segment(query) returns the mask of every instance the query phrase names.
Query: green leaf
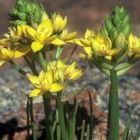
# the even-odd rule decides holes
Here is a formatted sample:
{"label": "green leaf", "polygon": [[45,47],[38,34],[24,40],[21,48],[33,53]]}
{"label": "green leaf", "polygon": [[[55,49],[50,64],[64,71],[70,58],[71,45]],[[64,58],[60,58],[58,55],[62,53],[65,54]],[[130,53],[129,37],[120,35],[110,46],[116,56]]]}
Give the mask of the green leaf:
{"label": "green leaf", "polygon": [[131,125],[131,114],[130,117],[127,122],[125,128],[122,138],[122,140],[128,140],[129,136],[130,129]]}
{"label": "green leaf", "polygon": [[83,120],[82,123],[82,127],[80,140],[84,140],[85,128],[85,120]]}
{"label": "green leaf", "polygon": [[55,56],[56,59],[59,59],[62,53],[63,49],[63,47],[57,47],[57,48]]}

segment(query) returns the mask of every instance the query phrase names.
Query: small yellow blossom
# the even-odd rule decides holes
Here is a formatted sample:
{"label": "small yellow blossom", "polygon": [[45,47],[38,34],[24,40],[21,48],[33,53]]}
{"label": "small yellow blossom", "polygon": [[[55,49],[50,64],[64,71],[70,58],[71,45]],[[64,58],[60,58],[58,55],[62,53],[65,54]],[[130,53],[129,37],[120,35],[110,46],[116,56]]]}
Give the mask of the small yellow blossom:
{"label": "small yellow blossom", "polygon": [[42,15],[41,23],[42,22],[44,22],[49,19],[49,18],[48,14],[44,11]]}
{"label": "small yellow blossom", "polygon": [[8,39],[8,40],[13,42],[17,42],[21,39],[22,33],[23,35],[22,27],[18,25],[17,27],[9,27],[9,32],[3,35]]}
{"label": "small yellow blossom", "polygon": [[50,19],[45,19],[47,20],[43,20],[43,22],[38,25],[37,29],[35,29],[27,25],[22,25],[22,27],[24,31],[25,37],[29,38],[34,41],[32,42],[31,47],[34,52],[36,52],[42,49],[43,48],[45,43],[47,43],[57,45],[63,45],[64,43],[63,41],[55,37],[57,36],[53,34],[53,28],[52,23]]}
{"label": "small yellow blossom", "polygon": [[128,55],[132,56],[133,55],[138,56],[136,57],[140,57],[140,38],[138,38],[131,33],[128,40]]}
{"label": "small yellow blossom", "polygon": [[63,17],[61,15],[54,13],[52,17],[52,22],[53,28],[55,33],[59,33],[63,31],[65,29],[67,22],[67,17],[64,17],[64,20]]}
{"label": "small yellow blossom", "polygon": [[49,70],[50,71],[45,72],[41,71],[39,75],[39,76],[34,75],[30,74],[27,75],[27,76],[29,80],[32,84],[34,87],[34,88],[31,92],[29,96],[32,97],[38,96],[41,95],[46,92],[57,92],[63,90],[64,87],[63,84],[56,82],[56,80],[54,78],[54,74],[53,72]]}
{"label": "small yellow blossom", "polygon": [[39,76],[34,75],[30,74],[27,75],[27,76],[29,80],[32,84],[34,88],[31,92],[30,95],[30,97],[33,97],[41,95],[44,93],[49,92],[58,92],[64,89],[65,85],[65,80],[75,80],[81,76],[82,74],[81,70],[77,69],[76,68],[76,63],[70,64],[72,65],[67,65],[60,60],[56,61],[53,61],[48,63],[47,71],[46,72],[42,71],[39,74]]}
{"label": "small yellow blossom", "polygon": [[16,59],[21,57],[26,54],[29,50],[29,47],[28,46],[18,47],[20,48],[8,47],[0,46],[0,66],[6,62],[10,60]]}
{"label": "small yellow blossom", "polygon": [[8,29],[8,33],[6,33],[4,34],[4,38],[2,39],[0,39],[0,45],[5,45],[6,42],[6,45],[12,43],[20,43],[18,41],[20,40],[23,34],[23,32],[22,27],[18,25],[17,27],[9,27]]}
{"label": "small yellow blossom", "polygon": [[54,72],[55,74],[55,78],[58,82],[59,81],[63,82],[64,80],[64,70],[66,66],[61,60],[59,60],[55,61],[49,62],[47,66],[47,70],[50,70]]}
{"label": "small yellow blossom", "polygon": [[74,62],[70,65],[66,66],[65,73],[66,78],[70,80],[75,80],[81,77],[82,73],[82,71],[76,68],[76,63]]}
{"label": "small yellow blossom", "polygon": [[107,37],[100,34],[95,35],[94,32],[88,29],[87,29],[85,33],[84,38],[80,38],[79,40],[76,40],[76,42],[78,45],[83,47],[85,52],[86,53],[88,58],[92,58],[93,55],[100,56],[102,56],[108,59],[109,59],[113,58],[111,57],[118,53],[120,49],[118,48],[112,48],[112,44],[111,40]]}
{"label": "small yellow blossom", "polygon": [[62,32],[59,36],[59,38],[65,42],[68,42],[73,43],[75,38],[76,38],[77,32],[73,32],[69,33],[67,27],[66,29],[62,31]]}
{"label": "small yellow blossom", "polygon": [[111,57],[115,55],[120,49],[118,48],[112,48],[112,43],[110,39],[109,38],[102,35],[97,35],[97,37],[96,35],[92,41],[92,45],[93,53],[94,53],[98,56]]}
{"label": "small yellow blossom", "polygon": [[[92,49],[91,51],[92,40],[95,36],[94,32],[88,29],[87,29],[85,33],[84,38],[76,39],[75,42],[77,45],[82,46],[85,52],[89,59],[90,58],[92,57]],[[84,56],[86,55],[82,54],[80,55]]]}
{"label": "small yellow blossom", "polygon": [[88,29],[87,29],[85,33],[84,38],[80,38],[80,39],[74,41],[80,46],[85,47],[90,47],[91,46],[91,42],[94,36],[95,36],[94,32]]}
{"label": "small yellow blossom", "polygon": [[56,79],[61,81],[68,80],[75,80],[79,78],[80,78],[80,77],[82,74],[81,70],[80,70],[76,68],[76,64],[75,62],[69,65],[67,65],[63,62],[61,60],[57,60],[57,61],[50,62],[48,65],[48,68],[47,69],[55,72]]}

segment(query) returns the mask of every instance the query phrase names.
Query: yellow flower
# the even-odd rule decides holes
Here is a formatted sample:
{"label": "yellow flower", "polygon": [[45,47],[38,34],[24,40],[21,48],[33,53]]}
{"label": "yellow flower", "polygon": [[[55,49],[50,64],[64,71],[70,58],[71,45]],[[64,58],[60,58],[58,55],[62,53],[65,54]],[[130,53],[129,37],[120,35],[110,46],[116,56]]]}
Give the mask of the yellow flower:
{"label": "yellow flower", "polygon": [[34,88],[31,92],[30,95],[32,97],[36,96],[41,95],[46,92],[57,92],[63,90],[65,86],[65,80],[75,80],[79,78],[82,74],[81,70],[80,70],[76,68],[76,64],[74,61],[74,63],[70,65],[66,65],[65,63],[60,60],[56,60],[58,61],[53,61],[48,63],[47,67],[47,71],[45,72],[41,71],[39,75],[40,76],[37,76],[29,74],[27,76],[30,82],[33,84]]}
{"label": "yellow flower", "polygon": [[41,23],[42,22],[44,22],[49,19],[49,18],[48,14],[44,11],[42,15]]}
{"label": "yellow flower", "polygon": [[4,38],[2,39],[0,39],[0,45],[5,46],[9,46],[12,42],[14,44],[18,44],[20,39],[22,38],[23,32],[22,27],[20,26],[16,26],[18,27],[9,27],[8,29],[8,33],[6,33],[4,34]]}
{"label": "yellow flower", "polygon": [[[94,32],[88,29],[87,29],[85,33],[84,38],[76,39],[75,42],[77,45],[82,46],[85,52],[89,59],[90,58],[92,57],[92,49],[91,51],[92,40],[95,36]],[[84,56],[86,55],[82,54],[80,55]]]}
{"label": "yellow flower", "polygon": [[82,73],[81,70],[80,70],[76,68],[76,64],[75,62],[70,65],[65,64],[65,63],[60,60],[58,60],[56,61],[50,62],[48,65],[47,69],[53,71],[55,74],[55,76],[58,81],[62,81],[63,82],[65,80],[75,80],[81,77]]}
{"label": "yellow flower", "polygon": [[66,79],[71,80],[75,80],[81,77],[82,73],[82,71],[76,68],[76,63],[75,62],[70,65],[66,66],[65,73],[65,75]]}
{"label": "yellow flower", "polygon": [[53,28],[52,23],[50,19],[45,19],[47,20],[43,20],[43,22],[38,25],[37,29],[33,29],[32,27],[26,25],[22,25],[22,27],[24,31],[25,37],[29,38],[29,39],[33,40],[32,44],[31,45],[32,50],[35,52],[36,52],[42,49],[43,48],[45,43],[47,43],[57,45],[63,45],[64,43],[63,41],[55,37],[57,36],[53,34]]}
{"label": "yellow flower", "polygon": [[88,29],[87,29],[85,33],[84,38],[81,38],[77,40],[75,40],[78,45],[84,47],[90,47],[91,46],[91,42],[94,36],[95,36],[94,32]]}
{"label": "yellow flower", "polygon": [[54,74],[53,72],[49,70],[50,71],[45,72],[41,71],[39,75],[40,76],[31,75],[33,74],[28,74],[27,76],[29,80],[32,84],[34,87],[34,88],[31,92],[29,96],[32,97],[38,96],[41,95],[46,92],[57,92],[63,90],[64,86],[60,83],[56,82],[55,83]]}
{"label": "yellow flower", "polygon": [[26,54],[29,50],[29,47],[28,46],[18,47],[20,48],[8,47],[0,46],[0,66],[6,62],[10,60],[16,59],[21,57]]}
{"label": "yellow flower", "polygon": [[22,27],[18,25],[17,27],[9,27],[8,32],[9,33],[4,34],[5,38],[9,41],[16,43],[17,42],[21,39],[22,33],[23,35]]}
{"label": "yellow flower", "polygon": [[128,39],[128,55],[132,56],[133,55],[138,56],[136,57],[140,57],[140,38],[138,38],[131,33]]}
{"label": "yellow flower", "polygon": [[74,39],[76,38],[77,32],[73,32],[69,33],[67,28],[63,30],[59,37],[59,38],[65,42],[68,42],[73,43]]}
{"label": "yellow flower", "polygon": [[58,81],[64,82],[64,72],[66,65],[60,60],[56,60],[58,61],[53,61],[48,63],[47,68],[47,70],[50,70],[54,72],[55,74],[55,79]]}
{"label": "yellow flower", "polygon": [[55,33],[59,33],[63,31],[65,29],[67,22],[67,17],[64,17],[64,20],[63,17],[61,15],[54,13],[52,17],[52,22],[53,28]]}
{"label": "yellow flower", "polygon": [[109,59],[113,58],[111,57],[113,56],[119,52],[120,48],[112,48],[112,43],[110,39],[109,38],[99,34],[97,36],[96,35],[92,41],[92,48],[93,54],[94,54],[98,56],[103,56]]}

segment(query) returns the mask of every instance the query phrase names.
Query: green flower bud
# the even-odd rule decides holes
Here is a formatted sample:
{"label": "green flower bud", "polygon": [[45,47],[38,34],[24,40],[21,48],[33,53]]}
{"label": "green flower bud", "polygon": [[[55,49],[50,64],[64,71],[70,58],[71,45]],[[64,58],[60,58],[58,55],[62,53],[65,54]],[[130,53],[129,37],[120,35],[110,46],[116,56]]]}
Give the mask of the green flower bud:
{"label": "green flower bud", "polygon": [[120,35],[118,35],[117,39],[116,39],[114,44],[116,49],[118,46],[119,48],[122,47],[124,47],[126,42],[125,37],[123,33],[120,33]]}
{"label": "green flower bud", "polygon": [[[104,21],[104,23],[102,27],[101,31],[103,34],[108,35],[108,36],[111,40],[113,45],[115,44],[116,40],[120,34],[123,34],[124,38],[127,39],[131,32],[131,28],[130,19],[129,15],[128,15],[126,10],[122,7],[115,7],[111,12],[109,15],[107,15]],[[117,45],[113,46],[114,47]]]}
{"label": "green flower bud", "polygon": [[13,8],[9,14],[9,16],[10,24],[15,25],[17,25],[26,24],[31,26],[34,27],[40,23],[41,21],[41,20],[43,13],[43,8],[39,4],[34,2],[34,4],[32,1],[28,0],[17,0],[15,7]]}

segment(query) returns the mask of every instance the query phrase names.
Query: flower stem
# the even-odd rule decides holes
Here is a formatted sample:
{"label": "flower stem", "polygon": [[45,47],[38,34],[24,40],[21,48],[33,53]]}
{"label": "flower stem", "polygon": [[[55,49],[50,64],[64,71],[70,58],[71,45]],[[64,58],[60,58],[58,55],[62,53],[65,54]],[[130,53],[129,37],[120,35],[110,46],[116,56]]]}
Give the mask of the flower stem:
{"label": "flower stem", "polygon": [[27,114],[27,133],[29,139],[30,136],[30,103],[29,99],[30,101],[29,96],[27,102],[26,108],[27,106],[26,110]]}
{"label": "flower stem", "polygon": [[33,74],[37,75],[38,73],[37,69],[36,71],[35,61],[31,58],[30,59],[26,56],[24,56],[24,58],[26,62],[30,68],[33,73]]}
{"label": "flower stem", "polygon": [[61,101],[61,95],[59,92],[57,95],[57,100],[56,98],[57,102],[57,105],[59,116],[60,125],[61,137],[62,140],[67,140],[68,139],[67,135],[66,126],[64,112],[63,103]]}
{"label": "flower stem", "polygon": [[32,98],[28,99],[30,100],[30,112],[31,122],[32,132],[33,140],[37,140],[36,126],[35,123],[33,113],[33,102]]}
{"label": "flower stem", "polygon": [[113,69],[114,70],[110,70],[110,80],[111,82],[109,96],[109,108],[108,119],[107,134],[107,140],[118,140],[119,138],[119,111],[118,96],[118,81],[117,72]]}
{"label": "flower stem", "polygon": [[46,68],[47,64],[45,58],[43,56],[42,52],[39,52],[38,55],[38,59],[40,66],[44,72],[45,70],[46,72],[47,66]]}
{"label": "flower stem", "polygon": [[43,102],[44,106],[45,118],[45,128],[46,140],[54,140],[53,134],[51,133],[53,133],[52,128],[53,130],[52,126],[53,128],[52,121],[52,113],[50,105],[50,97],[49,97],[46,95],[47,93],[43,95]]}
{"label": "flower stem", "polygon": [[9,61],[9,62],[13,67],[15,69],[21,74],[24,76],[26,76],[26,72],[18,65],[13,61]]}

